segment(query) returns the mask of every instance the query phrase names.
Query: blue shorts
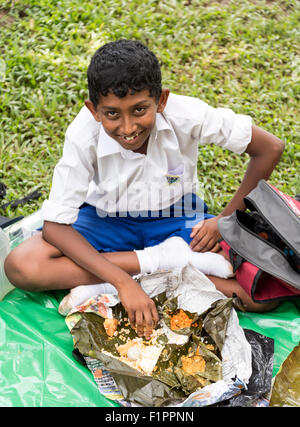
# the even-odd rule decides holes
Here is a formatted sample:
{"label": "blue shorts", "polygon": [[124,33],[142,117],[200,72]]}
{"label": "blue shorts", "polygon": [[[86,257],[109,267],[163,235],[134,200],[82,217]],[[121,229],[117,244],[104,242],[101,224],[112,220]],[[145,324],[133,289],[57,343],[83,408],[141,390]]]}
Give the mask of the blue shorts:
{"label": "blue shorts", "polygon": [[77,220],[72,226],[88,240],[91,245],[101,252],[110,252],[139,250],[149,246],[154,246],[173,236],[181,236],[188,244],[192,240],[190,237],[192,227],[200,221],[213,217],[213,215],[207,213],[208,207],[199,197],[193,194],[184,197],[185,204],[183,208],[183,198],[169,208],[162,211],[150,211],[143,215],[137,216],[114,214],[114,216],[99,216],[95,207],[85,203],[81,206]]}

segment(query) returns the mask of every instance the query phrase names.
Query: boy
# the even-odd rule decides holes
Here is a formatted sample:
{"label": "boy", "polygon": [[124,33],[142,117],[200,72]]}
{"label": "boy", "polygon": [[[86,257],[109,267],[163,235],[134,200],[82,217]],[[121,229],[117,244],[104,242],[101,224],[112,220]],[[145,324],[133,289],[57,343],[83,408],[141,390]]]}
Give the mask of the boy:
{"label": "boy", "polygon": [[[260,179],[267,179],[278,162],[285,146],[278,138],[253,125],[250,117],[233,113],[230,109],[214,109],[198,99],[170,94],[168,89],[161,89],[160,67],[154,54],[138,41],[120,40],[105,45],[94,54],[88,69],[89,99],[67,130],[63,155],[55,170],[49,200],[45,201],[42,209],[44,221],[43,231],[24,242],[12,251],[5,261],[5,272],[14,286],[33,291],[74,288],[104,282],[113,285],[139,335],[149,337],[153,326],[158,320],[155,305],[132,277],[136,274],[184,265],[188,260],[204,271],[220,291],[230,297],[234,291],[241,298],[249,311],[263,311],[274,307],[266,304],[254,304],[234,279],[223,279],[230,275],[227,261],[220,255],[213,252],[219,252],[217,220],[222,216],[230,215],[235,209],[244,209],[243,197],[252,190]],[[247,152],[251,158],[242,183],[227,207],[216,218],[208,214],[206,205],[195,196],[197,176],[197,145],[213,143],[237,153]],[[216,262],[220,268],[220,277],[211,276]],[[184,199],[188,199],[188,209],[184,205]]]}

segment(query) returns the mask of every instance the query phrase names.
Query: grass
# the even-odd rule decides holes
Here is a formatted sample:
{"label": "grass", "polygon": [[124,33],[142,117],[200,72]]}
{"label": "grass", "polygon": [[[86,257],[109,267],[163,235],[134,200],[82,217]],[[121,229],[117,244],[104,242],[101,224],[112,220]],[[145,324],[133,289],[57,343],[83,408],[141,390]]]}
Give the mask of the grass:
{"label": "grass", "polygon": [[[0,7],[0,112],[1,116],[0,141],[0,180],[9,188],[4,202],[21,197],[37,189],[42,193],[40,199],[18,208],[9,208],[0,214],[10,216],[27,215],[37,210],[48,196],[54,167],[61,156],[66,128],[78,112],[87,96],[86,70],[93,52],[104,43],[121,38],[136,38],[147,44],[157,55],[161,62],[164,85],[176,93],[199,97],[213,106],[229,107],[237,112],[251,115],[255,123],[286,141],[285,153],[269,181],[291,196],[300,192],[299,166],[300,154],[299,129],[299,96],[300,38],[299,30],[300,6],[296,0],[260,1],[150,0],[146,1],[98,0],[37,0],[13,1],[3,0]],[[216,215],[228,202],[241,181],[248,159],[247,155],[238,156],[213,146],[207,146],[199,152],[199,177],[205,200]]]}

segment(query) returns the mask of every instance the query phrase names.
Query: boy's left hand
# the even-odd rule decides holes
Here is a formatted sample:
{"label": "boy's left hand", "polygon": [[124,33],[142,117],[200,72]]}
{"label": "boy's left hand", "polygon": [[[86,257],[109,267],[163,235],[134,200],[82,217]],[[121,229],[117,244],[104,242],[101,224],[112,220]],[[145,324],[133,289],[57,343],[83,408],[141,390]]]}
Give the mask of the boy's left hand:
{"label": "boy's left hand", "polygon": [[220,246],[218,242],[221,238],[218,228],[218,219],[222,217],[222,214],[215,217],[202,221],[193,227],[191,235],[192,239],[190,246],[193,251],[200,252],[205,252],[209,251],[212,252],[217,252],[221,250]]}

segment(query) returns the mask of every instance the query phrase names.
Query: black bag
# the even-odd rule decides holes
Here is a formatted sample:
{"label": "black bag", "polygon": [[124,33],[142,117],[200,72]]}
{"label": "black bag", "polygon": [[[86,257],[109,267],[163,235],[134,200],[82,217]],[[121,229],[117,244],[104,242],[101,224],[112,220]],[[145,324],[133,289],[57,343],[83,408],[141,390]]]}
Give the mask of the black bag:
{"label": "black bag", "polygon": [[262,302],[287,298],[300,295],[300,202],[297,196],[293,198],[283,193],[262,179],[255,188],[244,199],[248,211],[243,212],[238,210],[230,216],[222,218],[218,221],[219,230],[224,240],[220,243],[224,251],[228,253],[239,283],[255,302]]}

